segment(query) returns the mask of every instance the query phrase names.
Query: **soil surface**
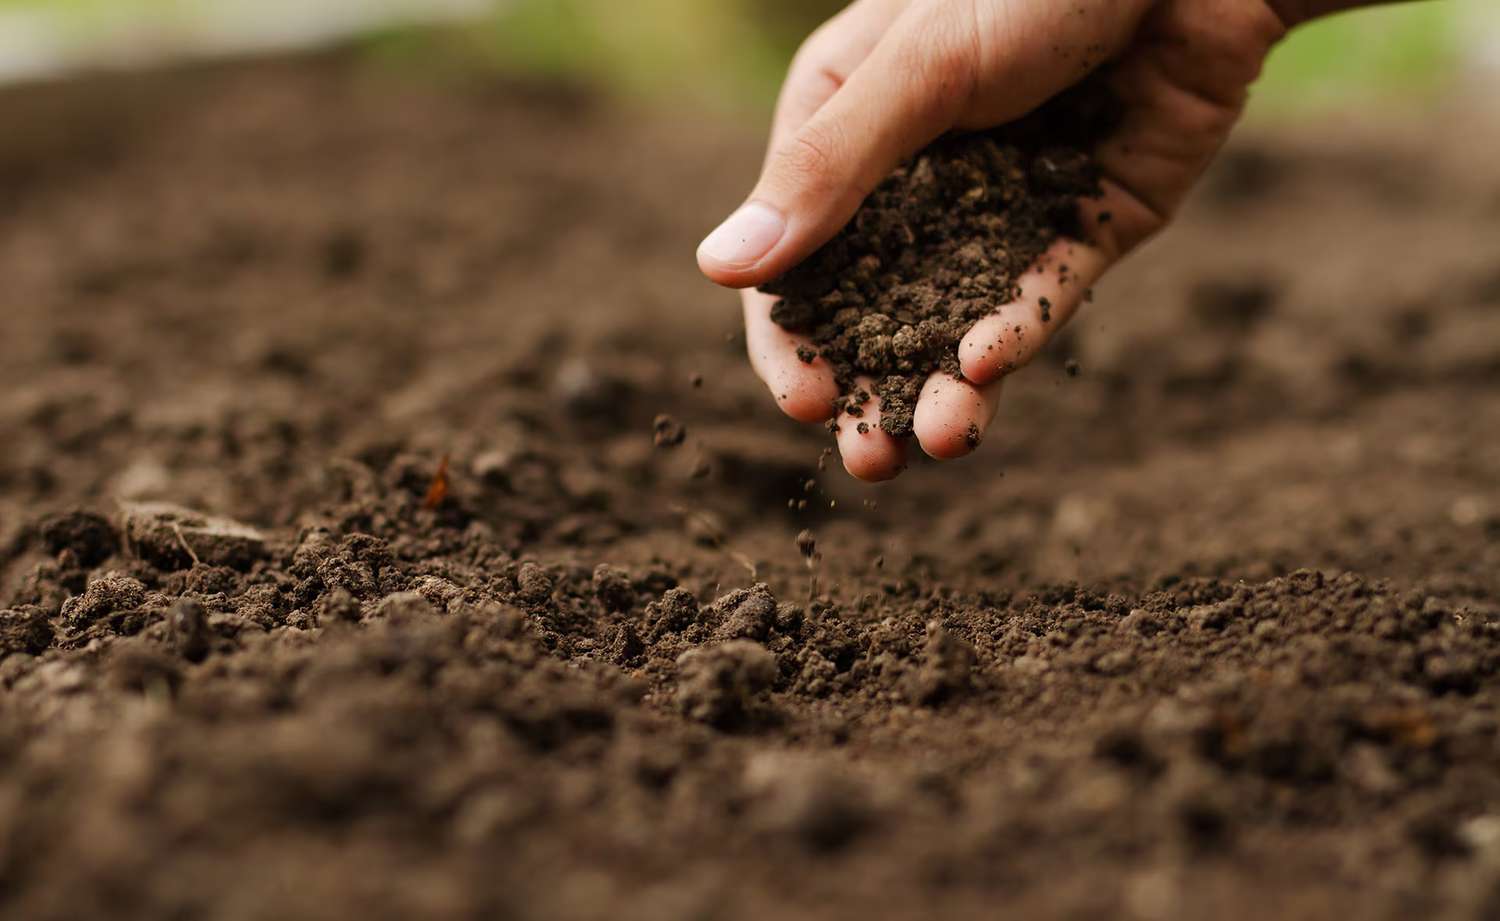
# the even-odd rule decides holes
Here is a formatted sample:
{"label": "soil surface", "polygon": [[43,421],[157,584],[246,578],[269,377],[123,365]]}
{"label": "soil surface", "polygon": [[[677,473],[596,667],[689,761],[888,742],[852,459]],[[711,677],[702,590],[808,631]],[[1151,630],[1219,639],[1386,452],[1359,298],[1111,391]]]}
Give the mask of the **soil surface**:
{"label": "soil surface", "polygon": [[992,131],[939,139],[878,185],[845,230],[785,276],[761,289],[781,297],[771,313],[773,321],[812,340],[800,355],[808,363],[821,356],[829,363],[840,389],[837,410],[858,418],[872,395],[880,397],[882,429],[896,437],[911,435],[914,408],[925,380],[938,371],[960,377],[957,346],[974,324],[1019,297],[1018,280],[1059,236],[1079,237],[1078,200],[1100,194],[1098,173],[1089,153],[1116,121],[1116,109],[1098,81],[1092,79],[1013,124]]}
{"label": "soil surface", "polygon": [[653,115],[556,88],[410,77],[325,58],[16,89],[1,96],[0,180],[0,912],[29,919],[292,918],[1485,918],[1500,912],[1500,191],[1490,160],[1497,132],[1471,111],[1241,138],[1176,227],[1119,270],[1048,356],[1008,382],[1000,418],[981,452],[953,466],[921,464],[882,490],[857,485],[823,457],[823,433],[785,421],[746,366],[732,296],[698,279],[691,258],[698,236],[739,197],[759,158],[755,126]]}

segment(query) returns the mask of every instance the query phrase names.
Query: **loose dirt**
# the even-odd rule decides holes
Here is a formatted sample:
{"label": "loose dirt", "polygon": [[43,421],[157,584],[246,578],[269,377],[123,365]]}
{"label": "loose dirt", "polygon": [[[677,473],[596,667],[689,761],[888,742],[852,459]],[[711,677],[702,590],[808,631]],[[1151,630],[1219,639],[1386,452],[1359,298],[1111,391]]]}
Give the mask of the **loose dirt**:
{"label": "loose dirt", "polygon": [[845,230],[782,278],[761,289],[782,298],[772,309],[773,321],[812,340],[799,355],[808,363],[822,356],[831,366],[840,390],[836,408],[858,419],[872,396],[880,397],[882,429],[897,438],[911,434],[913,412],[924,381],[936,371],[959,376],[957,346],[973,324],[1019,297],[1018,280],[1059,236],[1079,237],[1078,201],[1100,194],[1098,174],[1089,153],[1115,123],[1117,107],[1092,80],[1015,123],[989,132],[946,137],[924,150],[876,187]]}
{"label": "loose dirt", "polygon": [[[696,277],[692,245],[755,170],[760,144],[752,128],[646,114],[575,92],[488,81],[427,82],[330,57],[17,89],[0,94],[0,165],[0,689],[0,915],[30,918],[864,918],[1493,917],[1500,907],[1500,310],[1493,130],[1472,112],[1242,137],[1177,227],[1121,269],[1045,358],[1008,382],[1000,418],[980,452],[955,466],[921,463],[876,496],[823,461],[823,435],[784,420],[746,365],[731,298]],[[1469,144],[1432,146],[1461,125]]]}

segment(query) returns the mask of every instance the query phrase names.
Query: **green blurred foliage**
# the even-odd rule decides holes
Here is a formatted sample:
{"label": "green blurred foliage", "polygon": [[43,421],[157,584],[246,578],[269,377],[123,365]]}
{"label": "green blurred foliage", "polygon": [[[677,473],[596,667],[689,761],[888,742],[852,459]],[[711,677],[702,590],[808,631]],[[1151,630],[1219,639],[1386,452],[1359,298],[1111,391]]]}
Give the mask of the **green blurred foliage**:
{"label": "green blurred foliage", "polygon": [[1321,20],[1294,31],[1272,54],[1254,91],[1257,107],[1274,111],[1318,109],[1352,102],[1420,99],[1442,89],[1453,77],[1463,49],[1461,23],[1469,16],[1478,21],[1477,3],[1449,2],[1402,3],[1352,11]]}
{"label": "green blurred foliage", "polygon": [[[768,108],[788,61],[802,39],[843,5],[843,0],[498,0],[489,19],[464,29],[379,29],[361,42],[375,59],[440,74],[475,67],[523,71],[594,81],[624,93],[657,96],[689,96],[736,108]],[[1429,0],[1343,14],[1299,29],[1274,52],[1254,95],[1256,112],[1279,112],[1417,98],[1441,88],[1457,67],[1468,23],[1496,24],[1495,0]],[[254,3],[258,0],[0,0],[0,9],[41,8],[58,14],[77,33],[106,29],[135,13],[169,17],[172,10],[202,10],[233,2]]]}
{"label": "green blurred foliage", "polygon": [[[501,66],[585,75],[630,92],[680,92],[768,107],[792,53],[806,34],[844,5],[839,0],[600,0],[513,0],[483,28],[482,57]],[[1433,0],[1355,11],[1298,28],[1273,54],[1254,94],[1257,111],[1275,113],[1351,103],[1419,98],[1441,88],[1455,71],[1463,44],[1461,22],[1480,18],[1473,11],[1492,0]]]}
{"label": "green blurred foliage", "polygon": [[737,107],[769,107],[791,55],[806,35],[843,5],[837,0],[633,0],[503,0],[489,21],[457,32],[425,34],[418,30],[397,30],[374,37],[367,46],[384,59],[418,63],[435,55],[510,71],[555,75],[595,82],[626,94],[686,96]]}

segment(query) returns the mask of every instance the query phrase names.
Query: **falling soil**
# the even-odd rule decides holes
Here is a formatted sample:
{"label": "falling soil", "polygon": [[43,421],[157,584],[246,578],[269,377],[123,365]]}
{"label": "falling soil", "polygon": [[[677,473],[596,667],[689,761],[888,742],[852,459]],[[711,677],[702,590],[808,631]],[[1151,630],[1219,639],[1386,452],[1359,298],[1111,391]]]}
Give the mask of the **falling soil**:
{"label": "falling soil", "polygon": [[[29,919],[408,918],[1492,918],[1500,908],[1500,379],[1493,126],[1474,115],[1242,138],[1177,227],[1106,281],[1093,308],[1007,389],[996,436],[958,466],[919,463],[879,496],[822,460],[823,435],[785,420],[745,362],[731,298],[696,277],[692,245],[758,164],[758,137],[728,124],[632,111],[582,93],[489,81],[428,83],[330,57],[21,88],[1,96],[0,173],[0,815],[0,915]],[[1461,125],[1469,144],[1431,147]]]}
{"label": "falling soil", "polygon": [[837,408],[858,419],[872,395],[880,398],[880,428],[894,436],[910,435],[916,400],[926,379],[938,370],[959,377],[957,345],[974,324],[1019,296],[1018,280],[1057,238],[1079,235],[1078,202],[1100,193],[1098,172],[1089,153],[1114,123],[1116,108],[1097,81],[1090,81],[1011,125],[984,133],[945,137],[914,157],[875,188],[847,227],[804,262],[762,290],[781,297],[770,314],[775,322],[812,340],[799,354],[804,361],[827,359],[840,390]]}

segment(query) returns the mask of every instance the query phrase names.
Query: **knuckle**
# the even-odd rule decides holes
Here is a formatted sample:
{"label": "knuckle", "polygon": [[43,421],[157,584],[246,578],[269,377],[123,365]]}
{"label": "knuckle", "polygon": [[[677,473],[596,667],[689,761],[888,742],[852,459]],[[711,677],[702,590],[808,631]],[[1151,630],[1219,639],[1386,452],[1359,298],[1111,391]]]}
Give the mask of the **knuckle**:
{"label": "knuckle", "polygon": [[838,185],[838,141],[827,129],[806,126],[792,137],[778,158],[778,166],[787,183],[800,193],[810,195],[825,195]]}
{"label": "knuckle", "polygon": [[931,13],[916,18],[897,52],[898,71],[908,83],[905,95],[915,110],[910,115],[926,122],[937,122],[949,118],[954,108],[971,95],[977,71],[975,25],[963,17],[953,15],[946,5]]}

